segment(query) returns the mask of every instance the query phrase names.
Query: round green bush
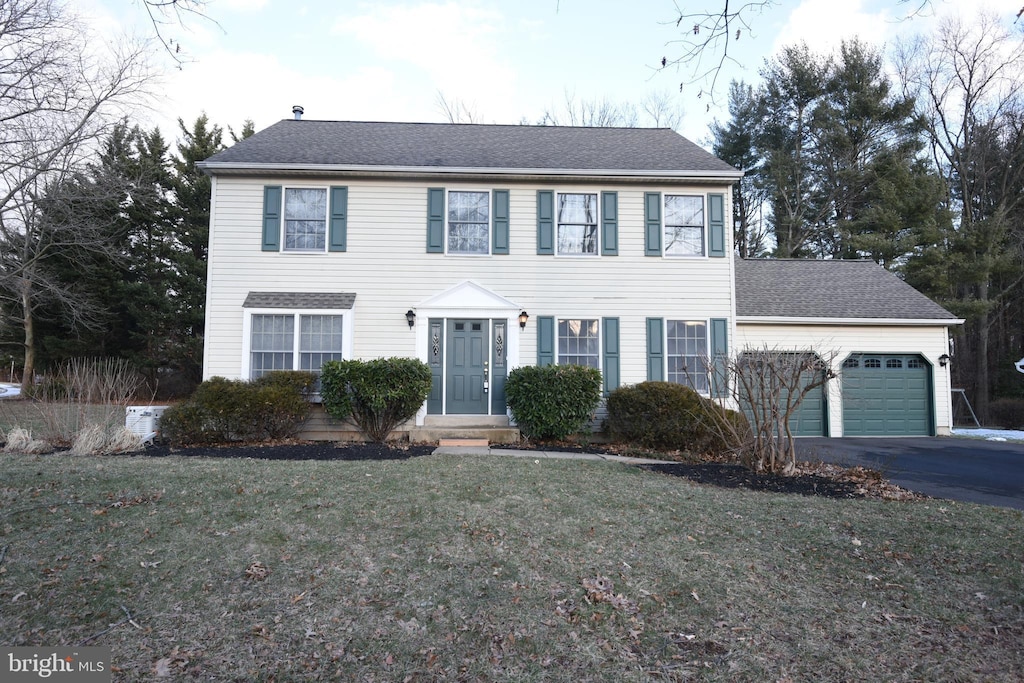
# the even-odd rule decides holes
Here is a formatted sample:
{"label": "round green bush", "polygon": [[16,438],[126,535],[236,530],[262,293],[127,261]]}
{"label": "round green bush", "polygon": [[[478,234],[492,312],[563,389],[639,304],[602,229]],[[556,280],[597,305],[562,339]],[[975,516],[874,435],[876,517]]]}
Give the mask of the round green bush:
{"label": "round green bush", "polygon": [[592,418],[601,398],[602,378],[599,369],[575,365],[550,365],[546,366],[526,366],[514,369],[509,375],[505,387],[507,402],[520,431],[527,436],[535,438],[563,439],[572,434],[580,432]]}
{"label": "round green bush", "polygon": [[646,382],[619,388],[608,394],[605,427],[613,440],[656,449],[684,450],[693,453],[719,453],[738,445],[732,435],[746,433],[746,419],[741,413],[725,409],[714,402],[702,397],[690,387],[675,383],[663,382]]}
{"label": "round green bush", "polygon": [[431,371],[428,365],[417,359],[393,357],[368,360],[329,361],[323,364],[321,393],[325,410],[335,419],[342,420],[350,417],[373,442],[383,442],[392,430],[415,415],[429,395],[432,383]]}

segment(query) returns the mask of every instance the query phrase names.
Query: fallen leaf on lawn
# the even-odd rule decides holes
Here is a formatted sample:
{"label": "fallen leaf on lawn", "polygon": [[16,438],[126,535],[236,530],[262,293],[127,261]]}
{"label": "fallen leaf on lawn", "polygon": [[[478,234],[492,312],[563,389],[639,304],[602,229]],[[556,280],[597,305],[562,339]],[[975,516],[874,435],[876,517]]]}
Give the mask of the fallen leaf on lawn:
{"label": "fallen leaf on lawn", "polygon": [[22,597],[26,597],[27,593],[23,591],[22,591],[18,593],[13,597],[12,602],[16,602]]}
{"label": "fallen leaf on lawn", "polygon": [[692,590],[694,591],[691,591],[691,595],[695,601],[700,601],[699,595],[698,594],[696,590]]}
{"label": "fallen leaf on lawn", "polygon": [[143,568],[154,568],[158,566],[162,561],[147,562],[148,561],[141,561],[139,565]]}
{"label": "fallen leaf on lawn", "polygon": [[171,676],[171,668],[172,660],[169,658],[162,658],[155,663],[154,668],[154,674],[158,677],[165,678]]}
{"label": "fallen leaf on lawn", "polygon": [[251,563],[245,571],[247,577],[254,580],[263,580],[269,575],[270,571],[262,562],[256,561]]}

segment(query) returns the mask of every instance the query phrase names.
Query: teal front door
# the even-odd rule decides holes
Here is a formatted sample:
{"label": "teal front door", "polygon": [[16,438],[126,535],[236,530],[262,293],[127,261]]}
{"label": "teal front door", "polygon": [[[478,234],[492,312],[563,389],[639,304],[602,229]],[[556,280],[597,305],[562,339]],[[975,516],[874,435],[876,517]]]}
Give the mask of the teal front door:
{"label": "teal front door", "polygon": [[446,414],[488,414],[488,393],[486,389],[488,355],[488,321],[471,319],[461,320],[448,320],[447,339],[446,378]]}

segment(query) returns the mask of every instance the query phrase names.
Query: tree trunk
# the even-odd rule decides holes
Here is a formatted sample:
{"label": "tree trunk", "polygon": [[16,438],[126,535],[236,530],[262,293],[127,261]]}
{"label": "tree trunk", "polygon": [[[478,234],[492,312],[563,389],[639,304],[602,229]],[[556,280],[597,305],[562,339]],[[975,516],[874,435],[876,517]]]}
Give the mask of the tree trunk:
{"label": "tree trunk", "polygon": [[[984,306],[978,316],[978,336],[975,360],[976,396],[975,410],[982,424],[988,424],[989,412],[990,379],[989,366],[989,339],[990,335],[989,324],[990,314],[988,308]],[[987,279],[982,279],[978,291],[978,300],[987,306],[989,297],[988,284]]]}
{"label": "tree trunk", "polygon": [[32,310],[31,296],[26,286],[21,295],[23,310],[24,344],[24,361],[21,388],[22,394],[26,396],[34,381],[35,348],[34,333],[34,320]]}

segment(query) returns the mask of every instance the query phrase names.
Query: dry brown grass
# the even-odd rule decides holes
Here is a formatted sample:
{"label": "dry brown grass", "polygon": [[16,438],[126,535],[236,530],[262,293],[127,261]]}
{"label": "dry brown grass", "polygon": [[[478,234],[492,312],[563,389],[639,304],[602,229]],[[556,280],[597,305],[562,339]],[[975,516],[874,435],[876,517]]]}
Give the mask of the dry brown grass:
{"label": "dry brown grass", "polygon": [[639,681],[648,680],[771,681],[781,680],[1017,681],[1024,666],[1024,517],[1017,511],[945,502],[838,501],[697,487],[684,480],[611,464],[512,458],[428,457],[386,462],[281,462],[168,458],[3,456],[0,490],[0,641],[7,645],[110,645],[117,681],[147,680],[164,673],[172,680],[351,681]]}

